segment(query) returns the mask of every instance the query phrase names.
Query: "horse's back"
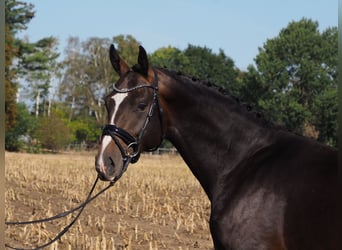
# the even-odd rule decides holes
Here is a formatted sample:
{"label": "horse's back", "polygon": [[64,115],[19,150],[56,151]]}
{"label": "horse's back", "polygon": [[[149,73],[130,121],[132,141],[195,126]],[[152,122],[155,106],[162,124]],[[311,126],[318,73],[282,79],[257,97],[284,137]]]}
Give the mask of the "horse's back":
{"label": "horse's back", "polygon": [[284,212],[284,230],[285,242],[289,249],[313,249],[335,250],[342,249],[341,224],[342,217],[338,202],[340,197],[338,183],[338,158],[337,151],[326,146],[317,143],[313,141],[301,138],[297,146],[294,146],[296,158],[290,159],[294,163],[289,166],[288,181],[287,187],[284,191],[286,196],[286,208]]}

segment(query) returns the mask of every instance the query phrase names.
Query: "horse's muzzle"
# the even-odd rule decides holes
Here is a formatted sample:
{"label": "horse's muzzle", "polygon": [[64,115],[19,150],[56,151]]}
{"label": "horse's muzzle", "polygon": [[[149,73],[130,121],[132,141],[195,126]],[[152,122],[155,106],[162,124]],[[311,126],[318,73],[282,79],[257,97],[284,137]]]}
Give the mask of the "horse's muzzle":
{"label": "horse's muzzle", "polygon": [[108,160],[106,162],[107,164],[110,163],[110,166],[106,166],[103,161],[96,159],[95,166],[95,168],[98,174],[98,177],[103,181],[112,181],[115,177],[115,164],[112,158],[108,156]]}

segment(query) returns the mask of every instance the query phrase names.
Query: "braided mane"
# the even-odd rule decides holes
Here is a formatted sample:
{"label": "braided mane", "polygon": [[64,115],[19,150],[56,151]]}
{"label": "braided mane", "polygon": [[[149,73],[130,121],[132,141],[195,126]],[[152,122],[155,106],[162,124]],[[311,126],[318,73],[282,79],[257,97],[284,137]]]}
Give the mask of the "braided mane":
{"label": "braided mane", "polygon": [[253,106],[245,102],[239,98],[235,96],[226,88],[206,80],[203,80],[193,76],[189,76],[179,71],[170,70],[165,68],[157,68],[167,74],[183,81],[187,81],[202,85],[203,86],[207,88],[211,89],[223,95],[228,97],[233,100],[239,105],[242,107],[242,110],[245,110],[247,115],[255,120],[259,123],[262,123],[263,125],[274,126],[265,116],[263,112],[258,111],[254,110]]}

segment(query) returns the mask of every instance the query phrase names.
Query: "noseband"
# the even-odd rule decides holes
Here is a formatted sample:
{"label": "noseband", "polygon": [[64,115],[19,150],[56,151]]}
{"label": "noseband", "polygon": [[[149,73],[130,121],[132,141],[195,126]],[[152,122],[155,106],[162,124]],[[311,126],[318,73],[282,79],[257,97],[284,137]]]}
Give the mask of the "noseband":
{"label": "noseband", "polygon": [[[111,124],[107,124],[103,129],[102,133],[102,137],[107,135],[110,136],[120,150],[123,160],[123,166],[122,173],[126,170],[129,163],[136,163],[140,156],[139,146],[140,146],[142,138],[152,117],[156,106],[158,110],[158,114],[160,122],[161,130],[161,137],[160,144],[153,148],[144,150],[150,152],[155,150],[159,147],[162,142],[163,138],[162,113],[161,107],[159,103],[158,90],[158,77],[154,69],[154,82],[153,86],[146,84],[139,85],[135,87],[131,88],[118,89],[114,83],[113,88],[117,93],[127,93],[143,88],[152,88],[154,91],[153,97],[153,101],[151,105],[142,128],[139,133],[137,137],[132,136],[130,133],[123,129]],[[119,137],[126,145],[125,149],[118,139]]]}

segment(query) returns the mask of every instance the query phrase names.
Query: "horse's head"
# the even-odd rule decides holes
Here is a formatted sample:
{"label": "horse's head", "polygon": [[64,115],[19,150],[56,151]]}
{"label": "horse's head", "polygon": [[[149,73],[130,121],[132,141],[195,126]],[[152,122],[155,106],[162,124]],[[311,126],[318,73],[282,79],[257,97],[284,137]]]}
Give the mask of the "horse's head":
{"label": "horse's head", "polygon": [[143,47],[139,46],[138,64],[130,68],[127,65],[120,57],[112,44],[110,50],[110,60],[113,67],[120,77],[118,81],[113,85],[114,90],[105,97],[105,103],[108,115],[108,123],[103,129],[100,147],[95,160],[96,169],[101,180],[114,181],[121,177],[129,163],[136,163],[142,151],[151,151],[156,149],[160,144],[163,138],[161,108],[159,103],[158,90],[158,78],[156,72],[149,66],[146,52]]}

